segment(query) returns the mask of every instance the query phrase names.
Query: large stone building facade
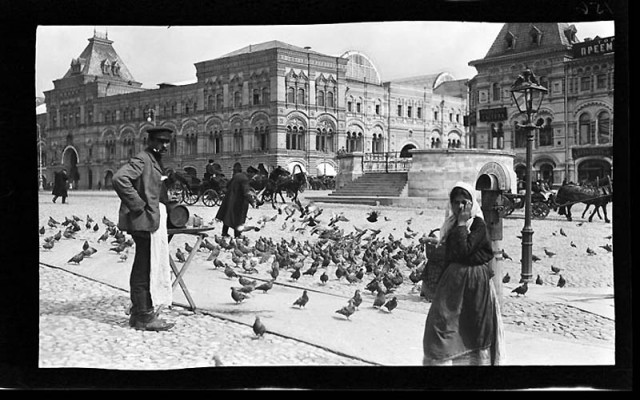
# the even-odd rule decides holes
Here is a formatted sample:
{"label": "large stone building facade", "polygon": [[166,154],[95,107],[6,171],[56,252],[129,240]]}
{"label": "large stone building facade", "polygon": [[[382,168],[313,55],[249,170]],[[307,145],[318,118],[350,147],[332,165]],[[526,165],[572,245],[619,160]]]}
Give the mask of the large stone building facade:
{"label": "large stone building facade", "polygon": [[310,175],[338,171],[337,155],[343,151],[370,154],[393,153],[397,156],[410,157],[410,150],[437,147],[467,147],[467,132],[463,121],[467,112],[467,80],[457,80],[445,72],[384,83],[370,58],[358,51],[350,51],[336,57],[277,41],[251,45],[215,59],[196,63],[196,81],[188,84],[160,84],[157,89],[143,89],[120,58],[108,37],[96,32],[78,58],[72,60],[68,72],[54,83],[54,89],[45,92],[46,113],[37,116],[42,173],[50,183],[54,172],[64,166],[69,170],[75,187],[85,189],[110,186],[113,173],[133,155],[146,146],[146,129],[153,125],[170,127],[175,133],[165,165],[201,178],[208,159],[214,159],[228,174],[236,161],[246,167],[261,164],[268,168],[283,166],[292,171],[297,164]]}
{"label": "large stone building facade", "polygon": [[563,23],[507,23],[503,27],[483,59],[471,61],[469,65],[477,68],[477,75],[469,80],[469,133],[470,147],[513,150],[516,154],[514,166],[517,175],[523,179],[526,169],[526,133],[516,126],[524,122],[525,116],[519,112],[512,100],[510,90],[512,84],[525,68],[530,68],[543,86],[549,90],[532,122],[537,125],[532,154],[533,179],[549,180],[555,187],[565,181],[579,182],[613,175],[614,37],[578,40],[575,26]]}

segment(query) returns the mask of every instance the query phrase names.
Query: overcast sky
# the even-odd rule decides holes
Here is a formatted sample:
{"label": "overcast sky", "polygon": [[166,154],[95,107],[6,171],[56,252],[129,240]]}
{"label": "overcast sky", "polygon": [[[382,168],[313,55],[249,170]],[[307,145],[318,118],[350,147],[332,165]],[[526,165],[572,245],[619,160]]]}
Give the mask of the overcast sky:
{"label": "overcast sky", "polygon": [[[145,88],[156,88],[157,83],[195,81],[195,63],[216,58],[248,45],[277,40],[301,47],[310,46],[312,50],[337,57],[350,50],[357,50],[364,53],[372,60],[383,80],[442,72],[449,72],[457,79],[473,78],[476,69],[468,66],[469,61],[483,58],[502,27],[502,23],[456,22],[393,22],[313,25],[219,26],[39,26],[36,35],[36,96],[43,96],[44,91],[53,89],[53,80],[62,78],[68,69],[72,58],[78,57],[87,45],[95,29],[102,34],[106,31],[115,49],[135,79]],[[615,36],[614,21],[575,23],[578,39]]]}

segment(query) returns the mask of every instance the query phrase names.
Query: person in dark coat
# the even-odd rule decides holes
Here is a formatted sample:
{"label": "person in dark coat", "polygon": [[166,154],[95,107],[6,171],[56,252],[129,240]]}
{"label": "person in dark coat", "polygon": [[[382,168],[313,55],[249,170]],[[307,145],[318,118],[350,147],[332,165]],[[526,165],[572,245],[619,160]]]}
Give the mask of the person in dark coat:
{"label": "person in dark coat", "polygon": [[[118,220],[118,228],[131,234],[135,244],[135,256],[130,274],[130,296],[132,305],[129,322],[130,326],[138,330],[157,331],[166,331],[175,325],[159,318],[154,307],[164,304],[154,304],[152,274],[160,268],[162,273],[169,274],[169,256],[167,251],[166,260],[162,261],[162,248],[168,249],[168,237],[166,233],[166,205],[170,201],[165,183],[167,171],[162,165],[161,156],[166,153],[171,140],[172,130],[161,127],[148,128],[148,147],[133,157],[113,175],[113,187],[121,201]],[[164,291],[164,303],[170,302],[166,300],[167,295]],[[157,261],[152,267],[152,259]]]}
{"label": "person in dark coat", "polygon": [[493,273],[488,263],[493,257],[492,247],[480,206],[474,195],[475,191],[472,186],[463,182],[457,182],[448,195],[450,200],[445,220],[440,230],[439,246],[444,246],[444,270],[438,282],[434,298],[426,320],[423,339],[424,365],[501,365],[504,361],[504,334],[500,312],[500,305],[492,279]]}
{"label": "person in dark coat", "polygon": [[250,188],[248,175],[242,171],[241,163],[235,163],[233,167],[233,176],[227,185],[227,192],[222,202],[216,215],[216,219],[223,223],[222,236],[229,236],[228,232],[229,228],[234,228],[234,237],[240,237],[242,233],[241,226],[245,223],[249,204],[255,207],[256,203],[256,196],[251,186]]}
{"label": "person in dark coat", "polygon": [[62,203],[64,204],[68,195],[68,179],[69,179],[66,168],[63,168],[62,170],[55,173],[54,180],[54,184],[52,192],[53,196],[52,202],[55,203],[58,197],[62,197]]}

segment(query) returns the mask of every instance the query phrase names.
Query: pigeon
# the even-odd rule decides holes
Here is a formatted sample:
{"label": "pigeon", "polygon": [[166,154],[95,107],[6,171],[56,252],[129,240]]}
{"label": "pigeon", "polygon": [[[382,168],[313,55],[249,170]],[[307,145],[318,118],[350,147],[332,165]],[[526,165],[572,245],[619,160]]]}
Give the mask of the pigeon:
{"label": "pigeon", "polygon": [[545,247],[544,250],[545,254],[549,257],[552,257],[556,255],[556,253],[548,250]]}
{"label": "pigeon", "polygon": [[374,299],[373,306],[375,308],[379,308],[383,306],[386,302],[386,296],[384,292],[385,291],[379,290],[378,291],[376,298]]}
{"label": "pigeon", "polygon": [[294,306],[298,306],[298,308],[300,308],[305,307],[308,302],[309,298],[307,292],[307,290],[304,290],[302,295],[293,303]]}
{"label": "pigeon", "polygon": [[572,241],[571,240],[570,245],[571,247],[576,248],[577,247],[575,243]]}
{"label": "pigeon", "polygon": [[566,279],[561,276],[563,275],[559,275],[559,278],[556,286],[561,288],[565,286],[566,284]]}
{"label": "pigeon", "polygon": [[42,247],[48,250],[52,249],[54,246],[55,241],[53,240],[49,241],[45,241],[45,243],[43,243]]}
{"label": "pigeon", "polygon": [[543,281],[541,277],[539,276],[541,275],[537,275],[537,277],[535,283],[539,285],[543,285]]}
{"label": "pigeon", "polygon": [[255,290],[261,290],[264,292],[262,293],[267,293],[269,290],[273,288],[273,280],[271,280],[266,282],[265,282],[255,287]]}
{"label": "pigeon", "polygon": [[229,278],[237,278],[238,276],[236,272],[228,265],[225,265],[224,274]]}
{"label": "pigeon", "polygon": [[125,262],[128,258],[128,250],[126,250],[126,251],[120,254],[119,258],[119,262]]}
{"label": "pigeon", "polygon": [[604,249],[608,252],[612,252],[612,246],[610,244],[606,244],[602,246],[598,246]]}
{"label": "pigeon", "polygon": [[296,281],[300,278],[301,274],[300,269],[298,268],[296,268],[290,276],[291,280],[295,280]]}
{"label": "pigeon", "polygon": [[240,303],[247,298],[247,294],[240,292],[237,288],[233,287],[231,289],[231,295],[232,299],[236,302],[236,304]]}
{"label": "pigeon", "polygon": [[254,332],[258,337],[262,337],[266,331],[266,329],[265,325],[261,322],[260,317],[256,316],[255,319],[254,323],[252,327]]}
{"label": "pigeon", "polygon": [[535,262],[542,260],[537,256],[532,254],[532,260]]}
{"label": "pigeon", "polygon": [[181,262],[185,262],[186,260],[185,255],[181,250],[179,247],[176,252],[176,258]]}
{"label": "pigeon", "polygon": [[189,253],[191,253],[193,249],[193,247],[187,243],[185,241],[184,246],[185,250]]}
{"label": "pigeon", "polygon": [[88,242],[88,241],[85,240],[85,243],[84,241],[82,249],[85,250],[89,248],[90,246]]}
{"label": "pigeon", "polygon": [[522,284],[522,285],[517,287],[510,292],[512,293],[516,293],[518,297],[521,295],[525,295],[528,289],[528,285],[526,281]]}
{"label": "pigeon", "polygon": [[92,227],[91,222],[89,221],[87,221],[85,225],[86,230],[87,229],[91,229]]}
{"label": "pigeon", "polygon": [[510,282],[511,277],[510,276],[508,272],[507,272],[503,278],[502,281],[503,283],[507,283]]}
{"label": "pigeon", "polygon": [[554,274],[558,274],[561,270],[561,268],[553,266],[554,265],[551,265],[551,269]]}
{"label": "pigeon", "polygon": [[41,235],[45,233],[46,231],[43,225],[39,230],[39,232]]}
{"label": "pigeon", "polygon": [[74,236],[75,232],[71,229],[67,229],[63,232],[63,236],[68,239],[72,239],[76,238]]}
{"label": "pigeon", "polygon": [[239,282],[242,286],[253,285],[255,286],[257,282],[256,280],[251,280],[243,276],[239,276],[238,281],[239,279]]}
{"label": "pigeon", "polygon": [[320,280],[322,284],[326,284],[329,278],[326,272],[326,271],[322,273],[320,277]]}
{"label": "pigeon", "polygon": [[587,254],[592,255],[593,255],[597,254],[594,250],[589,247],[588,246],[586,250]]}
{"label": "pigeon", "polygon": [[83,252],[79,252],[67,261],[67,263],[73,263],[71,262],[78,264],[84,259],[84,254]]}
{"label": "pigeon", "polygon": [[359,289],[356,289],[354,295],[351,300],[353,300],[353,304],[356,308],[357,309],[362,302],[363,299],[362,298]]}
{"label": "pigeon", "polygon": [[575,225],[577,226],[582,226],[583,224],[583,222],[580,222]]}
{"label": "pigeon", "polygon": [[93,226],[93,231],[96,232],[99,230],[99,227],[97,223]]}
{"label": "pigeon", "polygon": [[343,315],[348,319],[356,310],[356,308],[353,302],[353,299],[350,299],[347,306],[345,306],[340,309],[335,311],[337,313]]}
{"label": "pigeon", "polygon": [[109,231],[105,231],[97,240],[98,242],[105,241],[108,239],[109,235]]}
{"label": "pigeon", "polygon": [[61,223],[57,221],[50,216],[48,222],[49,226],[56,226],[60,224]]}
{"label": "pigeon", "polygon": [[372,223],[377,221],[379,216],[379,214],[376,210],[372,211],[368,214],[367,221],[371,222]]}
{"label": "pigeon", "polygon": [[85,257],[89,257],[96,253],[97,251],[98,250],[91,246],[88,246],[85,250],[84,247],[82,253],[83,253]]}
{"label": "pigeon", "polygon": [[612,235],[609,235],[604,238],[606,239],[612,239]]}
{"label": "pigeon", "polygon": [[279,275],[279,267],[272,267],[270,271],[270,274],[273,280],[276,280]]}
{"label": "pigeon", "polygon": [[559,231],[561,235],[566,237],[567,235],[563,229],[561,228],[560,227],[560,231]]}
{"label": "pigeon", "polygon": [[390,312],[397,307],[397,297],[394,296],[391,300],[387,301],[383,306],[384,307]]}
{"label": "pigeon", "polygon": [[124,244],[120,244],[120,245],[113,247],[108,250],[113,251],[114,251],[118,254],[119,254],[127,248],[128,246]]}
{"label": "pigeon", "polygon": [[505,259],[512,260],[512,258],[506,253],[504,249],[502,249],[502,255],[503,259]]}

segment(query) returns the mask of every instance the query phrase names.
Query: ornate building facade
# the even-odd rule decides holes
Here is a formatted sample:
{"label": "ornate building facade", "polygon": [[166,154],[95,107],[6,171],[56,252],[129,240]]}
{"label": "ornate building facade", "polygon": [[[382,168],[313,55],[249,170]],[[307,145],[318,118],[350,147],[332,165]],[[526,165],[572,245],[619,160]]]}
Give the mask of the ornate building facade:
{"label": "ornate building facade", "polygon": [[518,176],[524,179],[526,150],[526,133],[516,127],[518,123],[522,124],[525,118],[518,110],[511,98],[510,87],[525,68],[530,68],[538,78],[540,84],[549,90],[533,122],[537,125],[532,155],[533,180],[541,179],[550,181],[555,187],[565,180],[577,182],[612,176],[613,161],[614,37],[578,40],[575,26],[564,23],[507,23],[503,27],[483,59],[471,61],[469,65],[477,68],[477,75],[469,80],[469,133],[470,147],[513,150],[516,154],[514,166]]}
{"label": "ornate building facade", "polygon": [[263,163],[268,169],[279,165],[292,170],[297,165],[312,175],[338,170],[336,156],[340,151],[372,153],[392,152],[410,158],[409,149],[435,147],[467,147],[467,134],[463,121],[467,111],[467,80],[456,80],[446,72],[383,83],[372,59],[358,51],[350,51],[336,57],[277,41],[251,45],[215,59],[196,63],[196,82],[184,85],[162,84],[156,89],[145,89],[133,77],[107,37],[96,32],[78,58],[72,60],[70,68],[63,78],[54,81],[54,89],[45,92],[46,113],[37,116],[43,174],[49,182],[62,164],[69,170],[75,187],[82,189],[109,187],[113,173],[132,156],[146,146],[146,129],[151,125],[167,126],[174,130],[174,138],[164,165],[202,178],[207,159],[213,158],[227,174],[236,161],[246,167]]}

